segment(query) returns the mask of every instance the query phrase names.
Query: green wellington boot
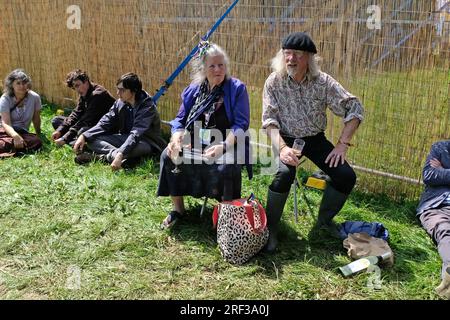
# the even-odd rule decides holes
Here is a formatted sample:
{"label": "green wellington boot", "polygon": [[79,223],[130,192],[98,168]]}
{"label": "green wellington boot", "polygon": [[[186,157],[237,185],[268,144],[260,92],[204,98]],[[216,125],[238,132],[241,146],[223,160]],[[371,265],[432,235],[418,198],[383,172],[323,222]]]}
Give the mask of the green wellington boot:
{"label": "green wellington boot", "polygon": [[285,203],[290,192],[283,193],[279,193],[269,190],[268,191],[266,212],[267,218],[267,223],[269,231],[269,237],[268,242],[264,249],[265,252],[269,253],[273,253],[276,248],[278,243],[277,239],[278,229],[278,225],[282,215]]}

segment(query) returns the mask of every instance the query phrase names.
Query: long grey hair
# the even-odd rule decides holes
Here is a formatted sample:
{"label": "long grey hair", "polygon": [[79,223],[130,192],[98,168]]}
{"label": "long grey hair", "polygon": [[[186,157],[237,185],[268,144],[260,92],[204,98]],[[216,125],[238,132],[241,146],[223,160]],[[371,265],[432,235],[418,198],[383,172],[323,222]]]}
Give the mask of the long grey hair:
{"label": "long grey hair", "polygon": [[[302,53],[308,55],[308,70],[306,74],[307,79],[310,80],[314,79],[318,77],[320,73],[320,68],[318,63],[322,60],[320,57],[314,54],[307,52]],[[287,73],[285,59],[283,54],[283,50],[280,50],[274,58],[272,59],[271,64],[272,70],[282,75],[286,75]]]}
{"label": "long grey hair", "polygon": [[32,85],[32,83],[31,78],[27,75],[23,69],[15,69],[5,78],[4,83],[4,87],[3,91],[6,95],[13,96],[14,96],[14,92],[13,85],[14,81],[19,80],[28,84],[28,89],[31,89]]}
{"label": "long grey hair", "polygon": [[221,47],[214,43],[210,43],[205,45],[207,46],[202,50],[200,50],[200,54],[192,60],[190,64],[191,66],[191,78],[193,83],[200,84],[206,79],[206,62],[209,57],[223,56],[226,69],[226,74],[225,79],[230,78],[229,64],[230,64],[228,55]]}

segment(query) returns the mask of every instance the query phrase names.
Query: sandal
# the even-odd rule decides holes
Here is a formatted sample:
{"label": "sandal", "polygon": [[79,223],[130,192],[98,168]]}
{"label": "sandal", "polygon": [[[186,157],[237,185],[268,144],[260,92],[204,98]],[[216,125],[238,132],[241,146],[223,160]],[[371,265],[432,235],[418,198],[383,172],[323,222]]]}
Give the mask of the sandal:
{"label": "sandal", "polygon": [[163,221],[160,226],[161,230],[168,229],[170,229],[182,216],[183,215],[176,211],[171,211]]}

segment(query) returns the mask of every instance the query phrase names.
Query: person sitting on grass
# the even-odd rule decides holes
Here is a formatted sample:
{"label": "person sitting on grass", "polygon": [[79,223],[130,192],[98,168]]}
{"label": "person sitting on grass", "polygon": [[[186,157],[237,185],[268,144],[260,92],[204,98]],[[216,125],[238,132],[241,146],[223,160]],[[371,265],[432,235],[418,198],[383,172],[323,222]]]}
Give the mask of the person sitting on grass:
{"label": "person sitting on grass", "polygon": [[86,72],[79,69],[76,69],[67,74],[66,81],[67,87],[75,90],[79,95],[78,104],[68,117],[58,116],[52,119],[52,125],[55,130],[50,136],[57,146],[62,146],[66,144],[73,146],[78,136],[85,131],[97,124],[101,117],[107,113],[115,101],[111,94],[103,87],[90,81],[89,77]]}
{"label": "person sitting on grass", "polygon": [[[37,136],[41,134],[41,123],[40,112],[42,107],[40,96],[35,92],[31,90],[31,78],[21,69],[16,69],[7,76],[4,82],[4,93],[0,99],[0,158],[10,157],[19,154],[40,149],[42,145],[41,139]],[[36,134],[29,133],[29,128],[32,121]]]}
{"label": "person sitting on grass", "polygon": [[442,281],[440,285],[436,288],[436,292],[442,297],[450,300],[450,140],[436,142],[432,145],[431,150],[426,160],[422,175],[425,186],[425,190],[422,195],[417,210],[417,216],[423,227],[437,245],[438,251],[442,260],[442,266],[441,275]]}
{"label": "person sitting on grass", "polygon": [[[242,157],[248,150],[248,142],[238,138],[244,137],[249,125],[250,115],[249,98],[245,84],[229,75],[229,58],[223,49],[215,44],[210,44],[206,42],[198,55],[191,61],[193,82],[181,94],[182,103],[175,119],[171,121],[172,131],[172,136],[168,146],[161,156],[160,167],[160,175],[157,196],[170,196],[173,203],[173,209],[162,222],[161,229],[168,229],[185,213],[184,196],[193,196],[198,198],[205,196],[219,200],[229,200],[240,197],[241,179],[241,164],[248,163]],[[192,146],[183,156],[196,151],[201,159],[180,162],[180,154],[186,145]],[[248,164],[247,169],[251,179],[251,168]]]}
{"label": "person sitting on grass", "polygon": [[[161,135],[161,123],[159,114],[153,101],[150,95],[142,89],[142,82],[136,74],[132,73],[128,73],[121,76],[116,83],[119,98],[114,104],[108,113],[104,115],[94,127],[82,133],[78,138],[73,147],[74,151],[78,154],[74,161],[79,164],[84,164],[96,159],[104,160],[110,164],[113,171],[121,169],[123,164],[126,160],[138,158],[155,154],[159,155],[166,145]],[[86,142],[88,147],[93,153],[82,152]]]}

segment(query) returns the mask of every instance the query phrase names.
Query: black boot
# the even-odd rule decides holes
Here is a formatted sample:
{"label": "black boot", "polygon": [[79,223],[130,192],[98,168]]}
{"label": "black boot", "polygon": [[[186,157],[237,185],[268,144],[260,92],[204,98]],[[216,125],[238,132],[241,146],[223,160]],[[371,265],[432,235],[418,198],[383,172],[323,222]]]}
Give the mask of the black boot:
{"label": "black boot", "polygon": [[284,206],[288,196],[290,192],[282,193],[274,192],[269,189],[268,191],[266,212],[267,218],[267,223],[269,230],[269,239],[267,244],[263,250],[269,253],[274,252],[277,246],[278,240],[277,242],[278,225],[283,212]]}
{"label": "black boot", "polygon": [[339,237],[339,232],[338,227],[334,224],[332,220],[335,215],[341,210],[345,203],[348,197],[348,195],[338,191],[328,183],[324,192],[319,210],[319,213],[317,222],[313,229],[324,229],[328,231],[331,235],[335,237]]}

